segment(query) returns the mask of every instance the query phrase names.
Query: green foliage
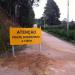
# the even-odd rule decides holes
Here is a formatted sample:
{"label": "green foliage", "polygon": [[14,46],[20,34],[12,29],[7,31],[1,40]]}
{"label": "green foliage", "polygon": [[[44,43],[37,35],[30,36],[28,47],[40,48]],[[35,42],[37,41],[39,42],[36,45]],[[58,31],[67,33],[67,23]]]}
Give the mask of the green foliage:
{"label": "green foliage", "polygon": [[75,41],[75,29],[70,29],[68,33],[68,36],[67,34],[67,30],[65,28],[61,27],[46,27],[45,30],[46,32],[54,34],[54,35],[66,40],[70,40],[68,41],[73,40]]}
{"label": "green foliage", "polygon": [[70,30],[69,33],[69,39],[74,40],[75,40],[75,30]]}
{"label": "green foliage", "polygon": [[0,6],[5,9],[9,16],[10,16],[15,20],[13,21],[18,22],[16,23],[23,27],[32,27],[32,26],[34,22],[33,23],[34,19],[34,12],[32,7],[34,4],[35,2],[35,4],[38,3],[39,0],[0,0]]}

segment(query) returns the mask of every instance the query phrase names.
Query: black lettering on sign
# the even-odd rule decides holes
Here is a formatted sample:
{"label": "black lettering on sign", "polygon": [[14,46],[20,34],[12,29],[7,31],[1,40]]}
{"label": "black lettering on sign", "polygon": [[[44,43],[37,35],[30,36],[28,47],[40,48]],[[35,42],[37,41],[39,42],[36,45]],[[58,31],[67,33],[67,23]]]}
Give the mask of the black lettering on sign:
{"label": "black lettering on sign", "polygon": [[12,38],[18,39],[18,38],[22,39],[22,36],[12,36]]}
{"label": "black lettering on sign", "polygon": [[31,34],[36,34],[36,31],[31,31]]}
{"label": "black lettering on sign", "polygon": [[30,36],[31,32],[28,30],[19,30],[18,29],[17,34],[29,34]]}
{"label": "black lettering on sign", "polygon": [[17,34],[20,34],[20,31],[18,29]]}
{"label": "black lettering on sign", "polygon": [[32,40],[23,40],[20,42],[32,42]]}

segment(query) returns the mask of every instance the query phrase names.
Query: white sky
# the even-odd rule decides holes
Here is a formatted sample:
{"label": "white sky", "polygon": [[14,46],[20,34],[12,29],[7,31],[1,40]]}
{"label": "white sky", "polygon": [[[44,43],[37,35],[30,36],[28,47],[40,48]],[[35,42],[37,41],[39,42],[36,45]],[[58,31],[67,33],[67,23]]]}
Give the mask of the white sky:
{"label": "white sky", "polygon": [[35,17],[35,18],[39,18],[42,17],[44,10],[45,5],[46,5],[47,0],[40,0],[39,5],[39,7],[34,7]]}
{"label": "white sky", "polygon": [[[60,20],[64,20],[62,19],[67,18],[67,0],[54,0],[57,4],[60,10],[61,15],[60,16]],[[39,7],[34,7],[35,17],[35,18],[39,18],[42,17],[43,11],[44,13],[44,8],[46,4],[47,0],[40,0]],[[69,13],[70,21],[73,20],[75,21],[75,0],[69,0],[70,5],[69,9]]]}

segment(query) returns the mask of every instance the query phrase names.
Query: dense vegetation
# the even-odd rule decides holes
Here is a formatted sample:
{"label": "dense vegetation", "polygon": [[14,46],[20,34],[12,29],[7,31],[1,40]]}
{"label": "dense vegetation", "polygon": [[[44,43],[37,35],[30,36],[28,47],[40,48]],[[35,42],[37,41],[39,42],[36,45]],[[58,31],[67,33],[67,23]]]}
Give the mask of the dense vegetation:
{"label": "dense vegetation", "polygon": [[62,39],[73,42],[75,43],[75,26],[73,27],[70,26],[68,33],[67,34],[67,30],[66,27],[62,26],[63,25],[59,25],[57,26],[53,26],[47,27],[46,26],[45,31],[54,35]]}

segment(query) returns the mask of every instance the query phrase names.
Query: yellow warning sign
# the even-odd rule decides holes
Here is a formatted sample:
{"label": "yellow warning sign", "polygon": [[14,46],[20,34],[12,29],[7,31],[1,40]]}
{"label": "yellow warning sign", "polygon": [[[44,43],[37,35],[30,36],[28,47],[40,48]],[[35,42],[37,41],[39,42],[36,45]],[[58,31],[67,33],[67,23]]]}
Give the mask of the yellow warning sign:
{"label": "yellow warning sign", "polygon": [[32,44],[41,44],[41,28],[10,28],[10,45],[19,45]]}

